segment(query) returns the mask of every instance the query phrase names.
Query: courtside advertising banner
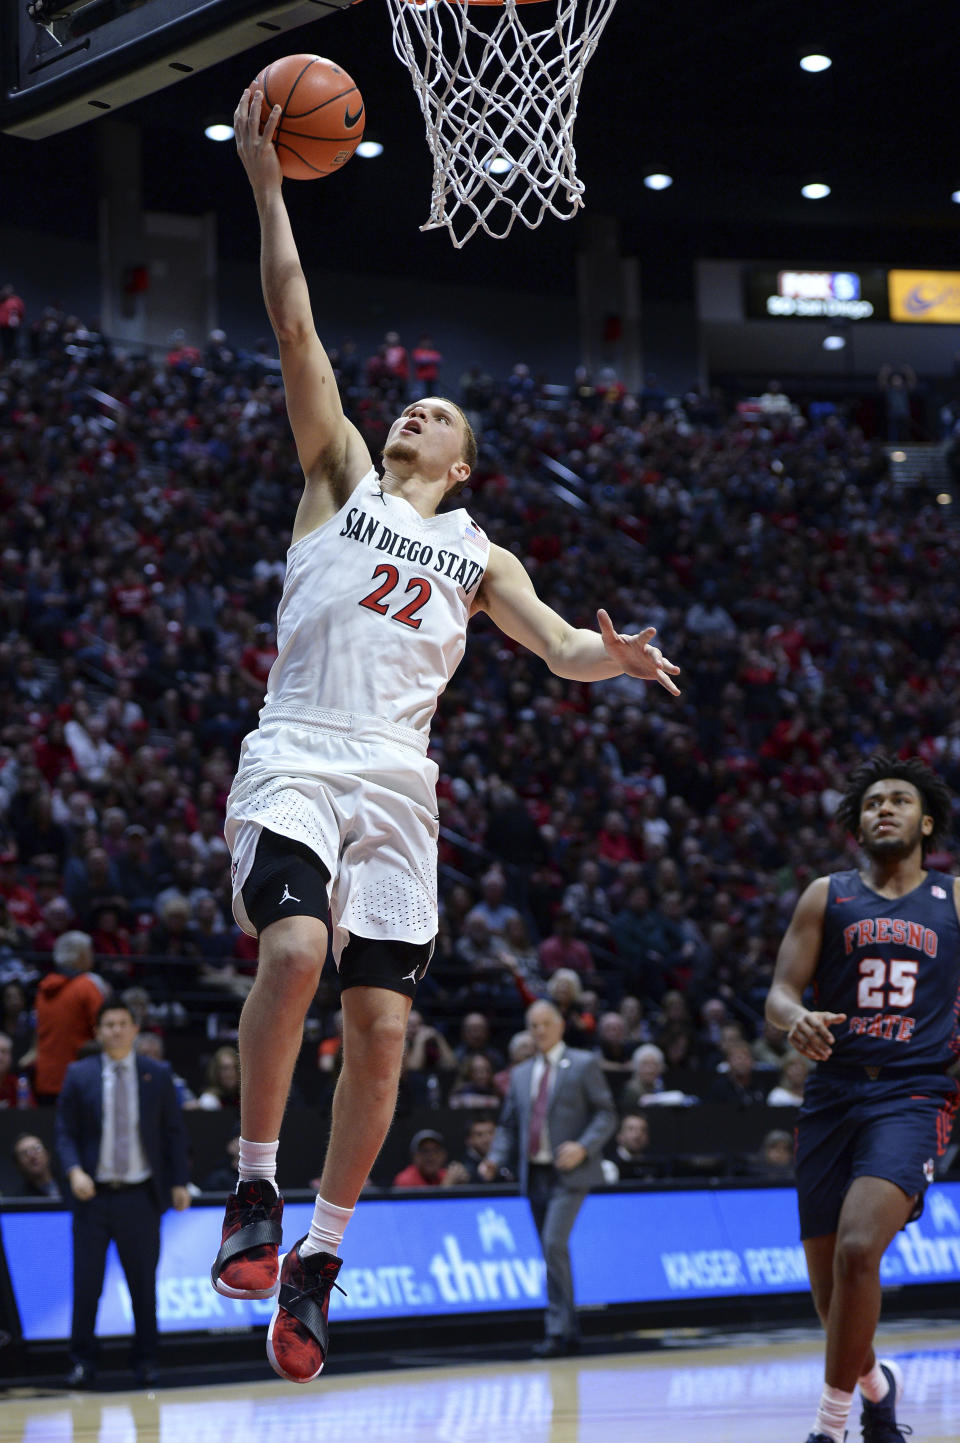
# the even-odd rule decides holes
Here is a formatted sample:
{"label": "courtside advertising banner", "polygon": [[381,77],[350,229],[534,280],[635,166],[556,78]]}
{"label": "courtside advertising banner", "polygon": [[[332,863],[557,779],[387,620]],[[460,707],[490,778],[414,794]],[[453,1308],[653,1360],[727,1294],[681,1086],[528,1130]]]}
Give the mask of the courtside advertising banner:
{"label": "courtside advertising banner", "polygon": [[[793,1190],[773,1189],[593,1194],[585,1200],[572,1235],[571,1251],[578,1304],[594,1306],[676,1299],[806,1292],[808,1284]],[[441,1197],[361,1201],[347,1233],[339,1282],[347,1293],[332,1292],[330,1314],[337,1322],[543,1309],[546,1303],[542,1255],[527,1201],[516,1197],[455,1197],[445,1192]],[[164,1217],[158,1287],[159,1326],[162,1332],[242,1330],[269,1322],[274,1301],[244,1302],[219,1296],[209,1282],[209,1267],[220,1241],[221,1209],[197,1205],[185,1213],[168,1212]],[[26,1340],[62,1339],[69,1336],[71,1297],[70,1213],[63,1211],[0,1212],[0,1229]],[[886,1285],[960,1283],[960,1184],[944,1183],[930,1188],[923,1217],[896,1236],[881,1265]],[[112,1247],[96,1330],[102,1336],[125,1335],[133,1331],[129,1297]],[[284,1218],[284,1236],[290,1243],[307,1232],[313,1205],[287,1203]]]}
{"label": "courtside advertising banner", "polygon": [[[574,1231],[572,1252],[577,1300],[582,1305],[625,1303],[672,1298],[718,1297],[803,1292],[809,1287],[803,1247],[799,1240],[796,1195],[791,1189],[593,1195],[581,1212]],[[938,1184],[928,1191],[923,1217],[896,1236],[881,1263],[881,1279],[885,1285],[960,1281],[960,1184]]]}
{"label": "courtside advertising banner", "polygon": [[[351,1222],[343,1266],[330,1303],[330,1319],[381,1319],[546,1307],[543,1258],[529,1207],[523,1197],[463,1198],[445,1197],[360,1203]],[[222,1297],[212,1288],[209,1269],[220,1243],[222,1209],[198,1206],[181,1213],[169,1211],[163,1216],[161,1254],[157,1280],[159,1331],[228,1330],[269,1323],[274,1300],[244,1301]],[[61,1212],[8,1213],[0,1217],[0,1227],[25,1339],[34,1340],[69,1337],[71,1303],[71,1216]],[[115,1250],[111,1245],[96,1329],[101,1337],[132,1333],[130,1299]],[[289,1245],[307,1232],[313,1211],[312,1203],[285,1203],[284,1240]]]}

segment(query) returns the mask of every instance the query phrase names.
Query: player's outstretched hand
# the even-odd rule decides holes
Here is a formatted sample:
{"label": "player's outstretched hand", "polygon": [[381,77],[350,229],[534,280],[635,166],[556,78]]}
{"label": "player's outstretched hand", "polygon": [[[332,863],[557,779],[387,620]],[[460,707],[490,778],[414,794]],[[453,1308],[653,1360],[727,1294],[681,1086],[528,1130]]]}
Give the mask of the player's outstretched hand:
{"label": "player's outstretched hand", "polygon": [[657,628],[648,627],[638,634],[626,635],[616,632],[608,614],[603,608],[596,613],[604,647],[606,651],[624,673],[646,680],[655,680],[675,697],[681,693],[670,677],[680,674],[680,668],[670,662],[652,642]]}
{"label": "player's outstretched hand", "polygon": [[273,137],[282,113],[279,105],[273,107],[261,133],[260,124],[263,95],[259,89],[252,85],[244,90],[234,114],[234,133],[237,150],[254,190],[279,188],[282,182],[282,173]]}
{"label": "player's outstretched hand", "polygon": [[846,1020],[846,1014],[835,1014],[831,1012],[806,1011],[798,1018],[789,1031],[787,1037],[788,1042],[794,1049],[815,1061],[825,1061],[830,1057],[835,1039],[831,1029]]}

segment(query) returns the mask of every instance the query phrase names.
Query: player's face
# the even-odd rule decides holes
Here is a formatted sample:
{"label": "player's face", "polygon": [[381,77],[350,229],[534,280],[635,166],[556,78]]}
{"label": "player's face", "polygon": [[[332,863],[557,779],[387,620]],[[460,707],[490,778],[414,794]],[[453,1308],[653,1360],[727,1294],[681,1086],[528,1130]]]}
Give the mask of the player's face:
{"label": "player's face", "polygon": [[874,783],[865,793],[861,802],[859,839],[867,854],[878,859],[893,860],[909,856],[915,849],[921,849],[923,837],[929,835],[933,826],[933,819],[924,813],[921,795],[911,783],[895,779],[886,779]]}
{"label": "player's face", "polygon": [[462,459],[463,439],[463,423],[456,409],[448,402],[440,398],[427,398],[407,406],[391,427],[383,453],[385,459],[408,466],[430,479],[445,477],[453,464]]}

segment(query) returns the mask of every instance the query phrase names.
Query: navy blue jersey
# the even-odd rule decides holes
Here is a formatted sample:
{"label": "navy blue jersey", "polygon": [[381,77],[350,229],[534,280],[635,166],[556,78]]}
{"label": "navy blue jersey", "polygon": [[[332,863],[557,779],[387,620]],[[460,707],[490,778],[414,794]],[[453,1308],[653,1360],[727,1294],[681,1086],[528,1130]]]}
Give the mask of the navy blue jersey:
{"label": "navy blue jersey", "polygon": [[954,878],[931,869],[919,886],[898,899],[885,898],[864,884],[856,869],[830,875],[821,952],[814,980],[815,1009],[847,1014],[847,1021],[832,1029],[836,1038],[831,1063],[892,1068],[945,1067],[960,1053],[960,929],[953,894]]}

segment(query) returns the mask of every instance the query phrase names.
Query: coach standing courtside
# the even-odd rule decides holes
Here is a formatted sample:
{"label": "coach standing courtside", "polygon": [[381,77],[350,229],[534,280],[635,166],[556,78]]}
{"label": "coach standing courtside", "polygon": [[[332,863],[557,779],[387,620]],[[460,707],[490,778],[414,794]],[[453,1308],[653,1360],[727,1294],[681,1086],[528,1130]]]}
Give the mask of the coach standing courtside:
{"label": "coach standing courtside", "polygon": [[96,1030],[102,1055],[82,1059],[69,1066],[58,1103],[55,1141],[73,1198],[73,1262],[74,1286],[69,1387],[87,1387],[94,1381],[96,1362],[95,1325],[109,1243],[114,1239],[130,1293],[134,1322],[133,1371],[142,1385],[154,1380],[156,1364],[156,1269],[159,1258],[161,1214],[171,1201],[178,1211],[189,1206],[186,1133],[169,1066],[157,1060],[138,1056],[134,1049],[138,1029],[128,1006],[111,1000],[101,1007]]}
{"label": "coach standing courtside", "polygon": [[587,1191],[603,1182],[602,1149],[616,1129],[618,1115],[597,1058],[592,1053],[567,1047],[563,1041],[564,1019],[552,1002],[538,1000],[527,1012],[527,1027],[538,1049],[534,1057],[512,1069],[509,1088],[491,1149],[477,1171],[486,1181],[493,1181],[504,1164],[516,1173],[522,1190],[528,1194],[544,1252],[548,1304],[545,1319],[545,1340],[535,1350],[540,1357],[559,1357],[579,1350],[580,1341],[569,1252],[569,1236]]}

